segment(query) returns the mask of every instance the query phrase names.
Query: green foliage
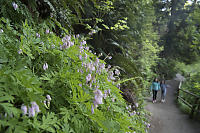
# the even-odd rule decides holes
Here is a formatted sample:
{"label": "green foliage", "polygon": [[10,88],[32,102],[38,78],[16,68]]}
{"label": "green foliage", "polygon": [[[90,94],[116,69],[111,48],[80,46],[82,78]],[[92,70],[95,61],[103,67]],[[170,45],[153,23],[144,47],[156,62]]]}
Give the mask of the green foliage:
{"label": "green foliage", "polygon": [[[47,25],[43,24],[39,25],[36,27],[28,24],[28,21],[25,21],[22,26],[15,30],[15,27],[11,25],[9,19],[1,18],[0,26],[3,31],[0,35],[0,66],[0,109],[1,107],[0,116],[1,114],[0,129],[3,132],[32,132],[36,133],[47,132],[109,132],[129,132],[127,131],[145,132],[147,126],[143,123],[146,121],[146,112],[139,105],[138,114],[130,115],[131,109],[126,110],[126,101],[122,98],[121,91],[116,86],[119,81],[108,81],[109,74],[114,69],[103,69],[99,74],[95,71],[91,71],[82,64],[95,63],[98,57],[94,54],[88,51],[83,42],[84,37],[80,36],[79,38],[68,35],[66,36],[67,30],[62,39],[52,32],[46,33],[45,34]],[[110,94],[103,100],[103,104],[94,109],[94,113],[90,112],[93,105],[95,87],[105,93],[104,91],[110,89]],[[29,109],[32,101],[35,101],[41,111],[31,118],[26,115],[23,115],[20,109],[22,105],[26,105]],[[70,37],[74,45],[67,48],[63,47],[64,36],[65,37]],[[51,96],[52,100],[47,104],[42,102],[47,99],[46,97],[47,94]],[[97,82],[88,82],[86,78],[90,72],[92,75],[92,80]],[[99,60],[99,66],[106,64],[104,60]],[[48,68],[44,68],[44,63],[48,63]],[[80,43],[84,48],[81,53]],[[46,25],[42,29],[41,25]],[[80,54],[83,58],[79,59]],[[117,74],[114,78],[118,79]],[[95,70],[99,68],[96,66]]]}

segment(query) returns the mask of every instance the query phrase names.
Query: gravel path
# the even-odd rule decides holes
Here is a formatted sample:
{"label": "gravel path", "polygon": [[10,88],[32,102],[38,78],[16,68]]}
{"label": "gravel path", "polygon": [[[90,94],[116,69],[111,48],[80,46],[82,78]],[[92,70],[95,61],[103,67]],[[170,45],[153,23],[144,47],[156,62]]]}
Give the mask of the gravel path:
{"label": "gravel path", "polygon": [[180,110],[176,105],[175,101],[176,97],[175,94],[178,83],[177,81],[171,80],[172,81],[167,81],[168,86],[170,86],[167,90],[166,101],[165,103],[161,103],[160,100],[160,90],[157,98],[158,102],[154,104],[152,102],[152,98],[147,98],[146,100],[147,102],[146,109],[152,113],[151,122],[150,133],[200,133],[200,123],[190,119],[188,115],[181,112]]}

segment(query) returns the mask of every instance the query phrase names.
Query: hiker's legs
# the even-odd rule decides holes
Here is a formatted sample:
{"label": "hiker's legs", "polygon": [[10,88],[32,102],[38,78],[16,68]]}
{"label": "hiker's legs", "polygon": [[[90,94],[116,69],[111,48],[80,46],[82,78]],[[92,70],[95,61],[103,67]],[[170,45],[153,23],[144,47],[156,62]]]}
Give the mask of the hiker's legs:
{"label": "hiker's legs", "polygon": [[161,100],[164,100],[164,91],[162,89],[161,94]]}
{"label": "hiker's legs", "polygon": [[153,90],[153,102],[155,99],[155,90]]}
{"label": "hiker's legs", "polygon": [[155,89],[155,101],[157,97],[157,91]]}

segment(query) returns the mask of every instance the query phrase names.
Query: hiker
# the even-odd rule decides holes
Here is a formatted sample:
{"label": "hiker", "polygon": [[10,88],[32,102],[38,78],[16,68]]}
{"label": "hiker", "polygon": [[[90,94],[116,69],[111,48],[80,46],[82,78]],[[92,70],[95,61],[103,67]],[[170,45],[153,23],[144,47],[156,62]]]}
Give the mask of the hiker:
{"label": "hiker", "polygon": [[165,82],[165,80],[162,80],[161,83],[160,88],[161,86],[161,102],[165,102],[165,98],[167,89]]}
{"label": "hiker", "polygon": [[151,102],[155,103],[156,102],[157,94],[158,90],[160,90],[160,84],[157,78],[156,77],[152,83],[151,87],[150,88],[153,92],[153,101]]}

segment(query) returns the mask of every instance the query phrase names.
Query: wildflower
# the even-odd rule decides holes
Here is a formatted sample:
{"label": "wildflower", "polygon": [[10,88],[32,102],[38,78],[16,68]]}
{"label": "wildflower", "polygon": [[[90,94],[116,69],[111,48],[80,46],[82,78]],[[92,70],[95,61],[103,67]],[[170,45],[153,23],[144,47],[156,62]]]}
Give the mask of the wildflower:
{"label": "wildflower", "polygon": [[0,29],[0,33],[3,33],[4,32],[3,29]]}
{"label": "wildflower", "polygon": [[95,68],[92,64],[91,67],[91,71],[95,71]]}
{"label": "wildflower", "polygon": [[135,103],[136,109],[138,107],[138,103]]}
{"label": "wildflower", "polygon": [[69,42],[70,46],[73,46],[74,44],[74,42]]}
{"label": "wildflower", "polygon": [[120,73],[120,72],[117,68],[115,71],[116,76],[117,75],[121,74]]}
{"label": "wildflower", "polygon": [[18,54],[21,54],[22,53],[22,49],[19,49],[18,52]]}
{"label": "wildflower", "polygon": [[110,71],[109,74],[109,79],[114,80],[116,79],[112,76],[114,75],[113,71]]}
{"label": "wildflower", "polygon": [[129,105],[129,108],[131,108],[131,105]]}
{"label": "wildflower", "polygon": [[23,113],[23,115],[26,115],[27,113],[27,106],[25,106],[24,103],[21,107],[21,109]]}
{"label": "wildflower", "polygon": [[147,128],[150,128],[151,124],[150,126],[150,123],[147,123]]}
{"label": "wildflower", "polygon": [[85,47],[86,50],[89,51],[89,47]]}
{"label": "wildflower", "polygon": [[127,105],[126,107],[127,111],[129,109]]}
{"label": "wildflower", "polygon": [[79,59],[82,60],[82,56],[80,55],[79,54]]}
{"label": "wildflower", "polygon": [[46,71],[48,68],[48,64],[46,62],[43,66],[43,69]]}
{"label": "wildflower", "polygon": [[80,87],[82,87],[82,84],[79,84]]}
{"label": "wildflower", "polygon": [[108,91],[106,89],[104,92],[104,96],[103,96],[104,98],[105,100],[108,95]]}
{"label": "wildflower", "polygon": [[77,33],[76,38],[79,38],[81,36],[78,34]]}
{"label": "wildflower", "polygon": [[36,102],[31,102],[32,107],[36,113],[39,113],[40,112],[39,107]]}
{"label": "wildflower", "polygon": [[115,100],[116,99],[112,98],[112,102],[115,102]]}
{"label": "wildflower", "polygon": [[129,116],[132,116],[136,114],[133,112],[129,114],[131,115]]}
{"label": "wildflower", "polygon": [[108,89],[108,93],[109,95],[111,90],[109,89]]}
{"label": "wildflower", "polygon": [[112,56],[109,56],[108,59],[112,59]]}
{"label": "wildflower", "polygon": [[85,45],[86,43],[85,39],[84,41],[83,39],[82,44]]}
{"label": "wildflower", "polygon": [[54,50],[55,46],[53,43],[51,46]]}
{"label": "wildflower", "polygon": [[36,33],[36,37],[40,38],[40,34],[38,33]]}
{"label": "wildflower", "polygon": [[136,111],[133,111],[134,116],[136,113]]}
{"label": "wildflower", "polygon": [[92,83],[90,83],[89,87],[92,88]]}
{"label": "wildflower", "polygon": [[86,52],[84,58],[87,59],[87,55]]}
{"label": "wildflower", "polygon": [[29,107],[29,117],[34,117],[35,115],[35,111],[33,107]]}
{"label": "wildflower", "polygon": [[18,7],[18,6],[15,2],[12,3],[14,9],[15,11]]}
{"label": "wildflower", "polygon": [[69,43],[64,42],[66,43],[63,43],[62,48],[62,50],[65,49],[69,48],[71,46],[67,44]]}
{"label": "wildflower", "polygon": [[111,67],[111,65],[108,65],[108,69],[112,68]]}
{"label": "wildflower", "polygon": [[50,101],[51,101],[51,99],[50,95],[46,95],[47,100]]}
{"label": "wildflower", "polygon": [[48,29],[46,29],[46,34],[49,34],[50,32],[50,30]]}
{"label": "wildflower", "polygon": [[101,71],[102,70],[105,69],[105,64],[103,62],[100,66]]}
{"label": "wildflower", "polygon": [[91,78],[91,74],[88,74],[86,77],[86,82],[89,82],[90,81],[92,77]]}
{"label": "wildflower", "polygon": [[45,100],[43,102],[46,106],[46,100]]}
{"label": "wildflower", "polygon": [[93,103],[94,101],[94,105],[98,106],[96,105],[100,104],[103,104],[103,98],[102,100],[103,96],[102,92],[98,89],[97,88],[94,92],[95,95]]}
{"label": "wildflower", "polygon": [[96,65],[94,66],[98,66],[99,62],[99,59],[97,57],[96,60],[94,64]]}
{"label": "wildflower", "polygon": [[94,107],[95,106],[91,105],[91,111],[93,115],[94,113]]}

